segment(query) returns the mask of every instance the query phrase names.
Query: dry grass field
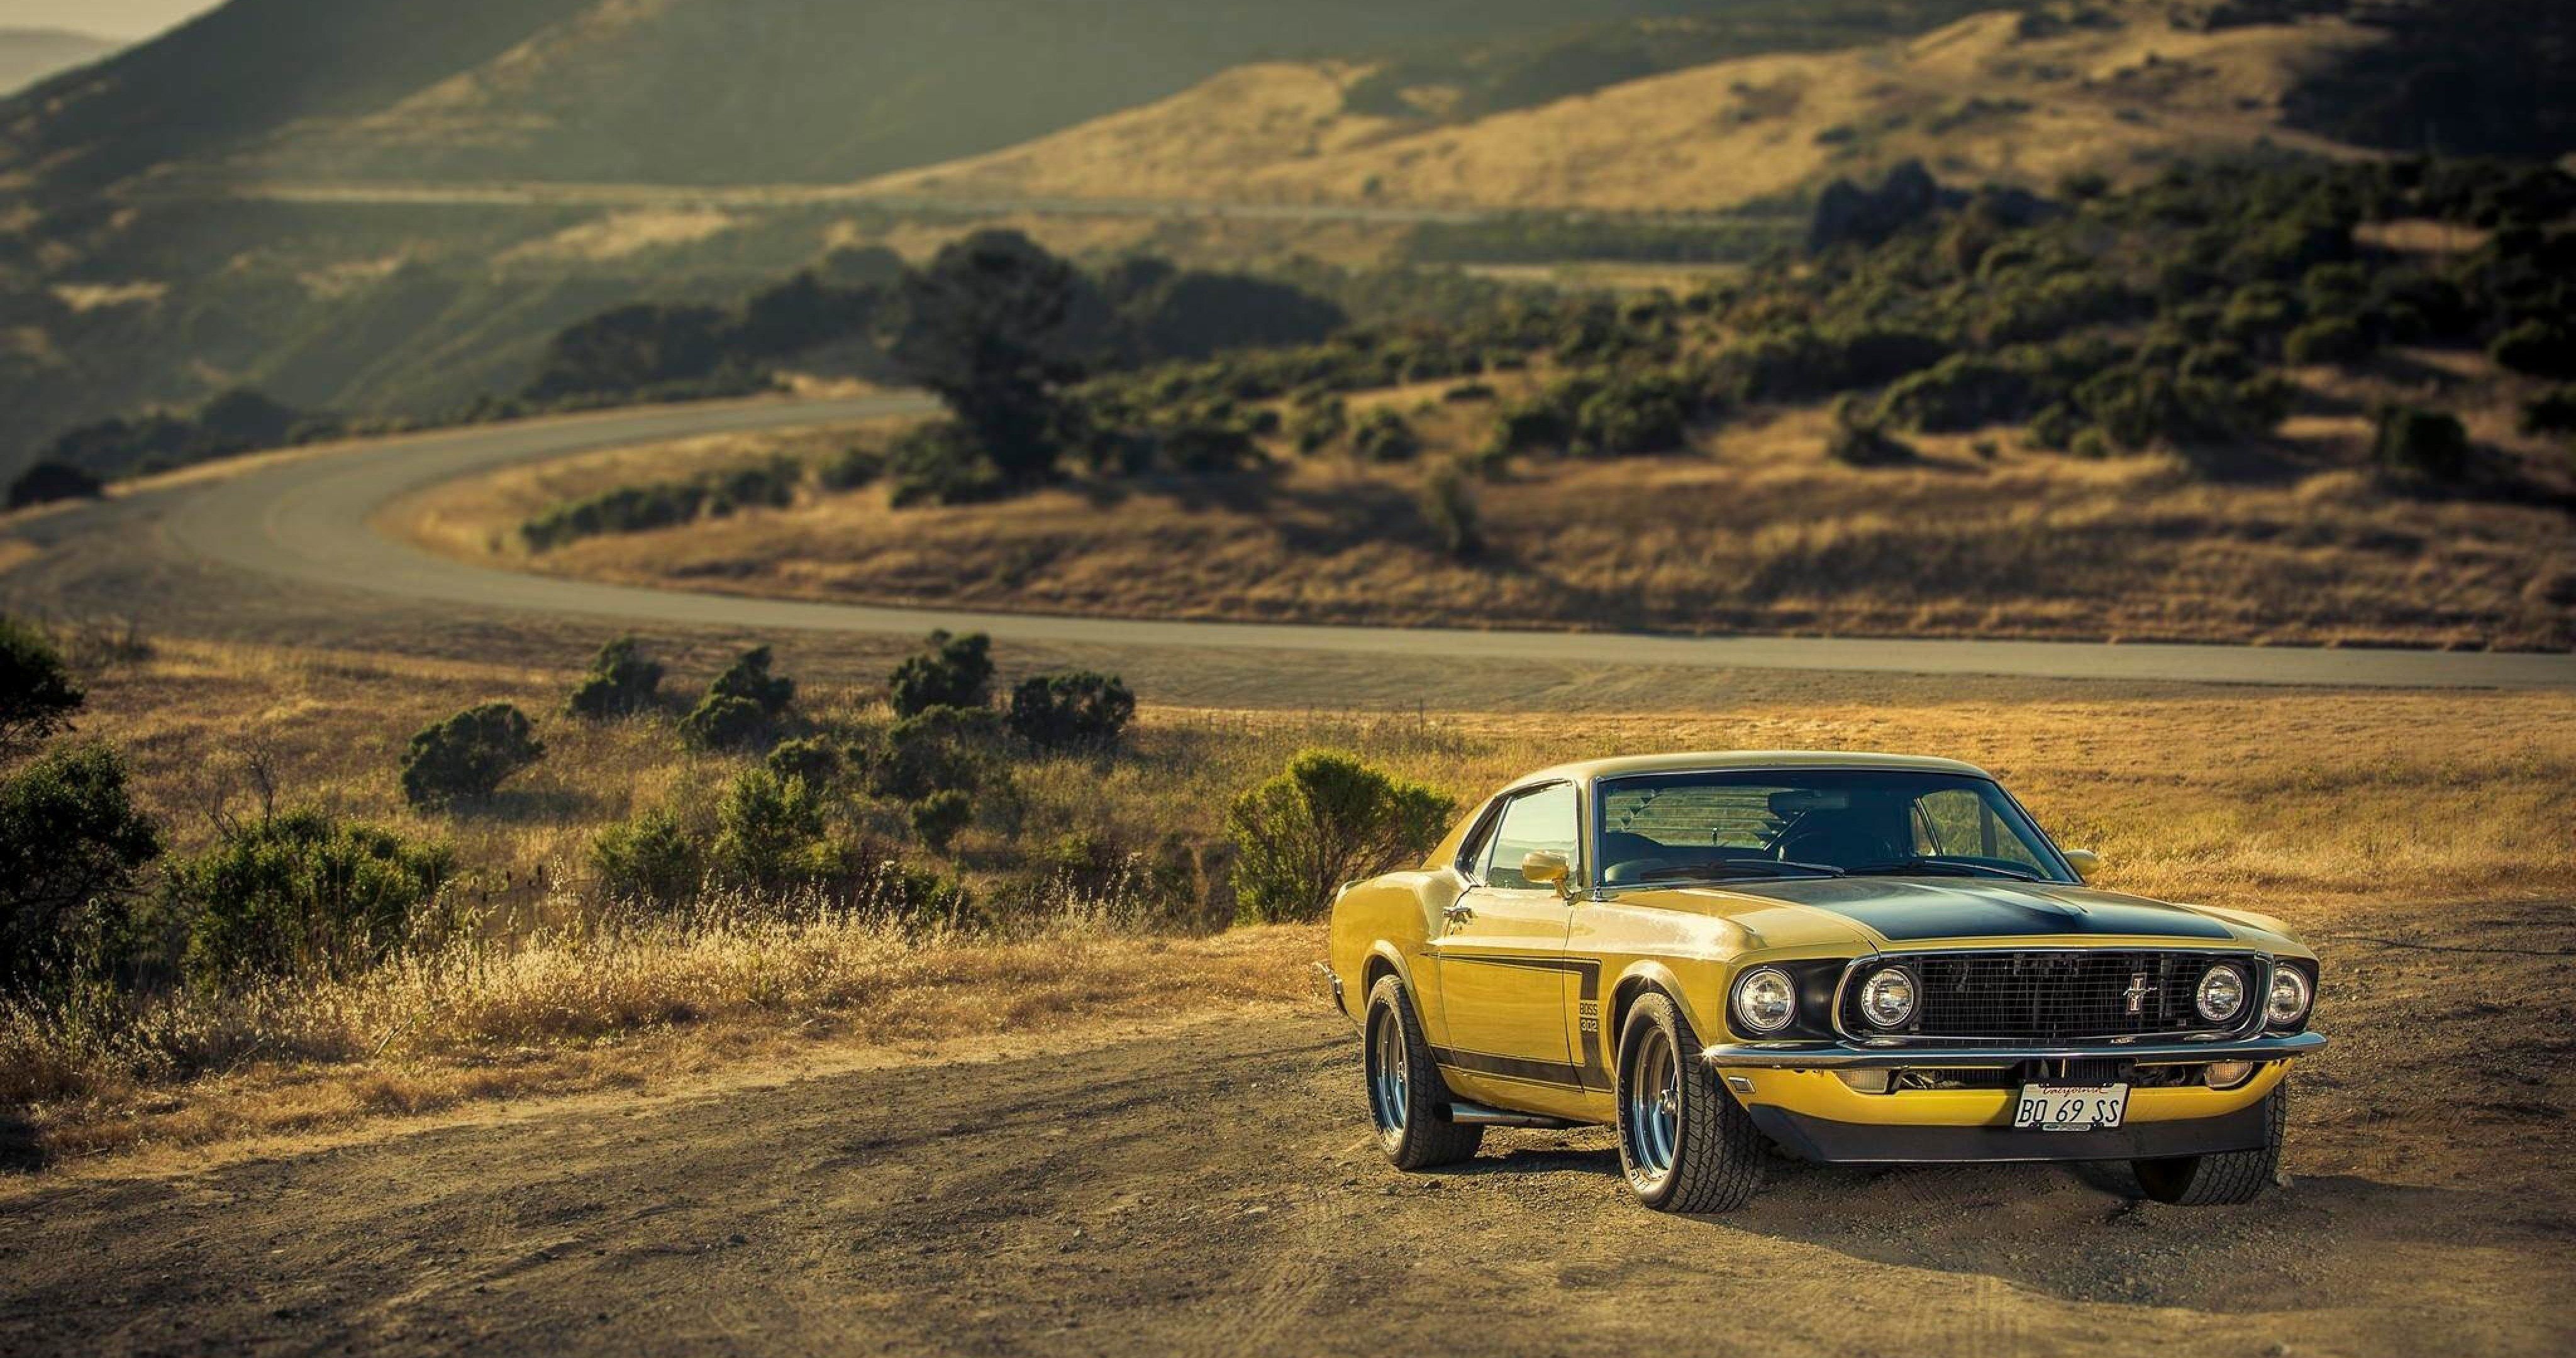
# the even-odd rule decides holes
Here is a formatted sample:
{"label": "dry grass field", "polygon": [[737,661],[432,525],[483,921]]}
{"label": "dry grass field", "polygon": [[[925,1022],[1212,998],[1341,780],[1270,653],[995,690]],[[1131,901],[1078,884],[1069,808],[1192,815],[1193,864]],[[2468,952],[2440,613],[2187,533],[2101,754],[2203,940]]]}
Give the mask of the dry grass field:
{"label": "dry grass field", "polygon": [[1080,198],[1632,210],[1728,209],[1786,192],[1860,165],[1920,155],[1945,177],[2045,186],[2075,169],[2130,176],[2172,157],[2270,144],[2334,150],[2281,124],[2278,101],[2301,73],[2378,35],[2340,21],[2258,26],[2205,34],[2175,30],[2162,3],[2118,6],[2119,23],[2022,38],[2017,14],[1997,11],[1886,46],[1727,60],[1457,125],[1431,125],[1346,110],[1343,91],[1367,70],[1339,64],[1274,63],[1236,68],[1179,95],[980,157],[887,176],[867,186],[887,193],[999,199]]}
{"label": "dry grass field", "polygon": [[[2391,493],[2364,470],[2371,425],[2361,413],[2301,415],[2282,429],[2268,475],[2215,481],[2168,457],[2085,460],[2021,449],[2017,435],[1920,437],[1912,465],[1854,469],[1825,455],[1832,417],[1820,407],[1777,411],[1696,435],[1690,452],[1659,458],[1524,461],[1472,491],[1486,549],[1468,562],[1450,558],[1422,508],[1425,468],[1474,448],[1491,426],[1490,404],[1440,404],[1436,387],[1354,398],[1406,410],[1432,450],[1420,466],[1385,467],[1273,448],[1278,468],[1261,476],[1059,489],[993,505],[893,510],[881,488],[813,497],[796,507],[527,551],[516,527],[556,504],[616,486],[748,463],[775,451],[811,457],[882,431],[832,430],[776,442],[728,438],[597,455],[440,487],[387,510],[386,527],[448,553],[520,569],[641,584],[839,601],[953,605],[1102,616],[1813,634],[2061,638],[2564,650],[2576,641],[2576,536],[2561,508]],[[2320,408],[2364,409],[2373,391],[2323,372],[2310,374]],[[2520,448],[2507,399],[2470,423],[2480,440]]]}
{"label": "dry grass field", "polygon": [[[481,1100],[597,1088],[652,1090],[775,1059],[889,1061],[940,1051],[934,1037],[1015,1048],[1110,1023],[1186,1018],[1299,996],[1321,940],[1307,927],[1159,934],[1116,900],[1067,898],[991,937],[896,933],[879,920],[827,914],[784,918],[768,902],[731,900],[651,923],[608,924],[588,877],[586,846],[598,827],[660,799],[713,787],[734,761],[684,752],[665,720],[589,726],[555,715],[575,667],[468,664],[387,655],[168,640],[95,674],[83,733],[127,750],[143,796],[182,853],[204,844],[214,806],[244,810],[264,779],[282,803],[319,805],[453,843],[467,902],[486,912],[478,935],[354,980],[173,996],[119,1029],[18,1010],[0,1013],[0,1088],[20,1156],[40,1160],[318,1131]],[[1834,748],[1920,751],[1974,759],[2002,775],[2063,841],[2102,850],[2111,887],[2278,912],[2333,950],[2348,927],[2382,937],[2415,910],[2575,899],[2576,697],[2556,695],[2152,689],[2047,682],[1724,675],[1725,706],[1560,712],[1329,713],[1146,705],[1121,755],[1021,764],[1023,836],[1083,829],[1214,845],[1228,799],[1306,745],[1341,745],[1468,800],[1526,768],[1586,754],[1680,748]],[[425,819],[401,805],[394,764],[409,732],[465,703],[508,698],[537,715],[550,754],[481,814]],[[876,702],[869,680],[808,674],[808,703],[844,713]],[[973,884],[1002,833],[986,824],[961,836],[949,866]],[[672,689],[702,683],[721,655],[675,653]]]}

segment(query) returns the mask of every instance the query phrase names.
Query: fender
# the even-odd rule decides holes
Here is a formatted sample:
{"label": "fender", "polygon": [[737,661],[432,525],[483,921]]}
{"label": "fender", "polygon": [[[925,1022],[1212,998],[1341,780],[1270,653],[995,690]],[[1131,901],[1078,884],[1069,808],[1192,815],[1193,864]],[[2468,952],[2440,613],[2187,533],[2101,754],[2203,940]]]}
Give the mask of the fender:
{"label": "fender", "polygon": [[1615,1070],[1620,1029],[1624,1026],[1626,1012],[1637,996],[1649,988],[1659,989],[1674,1001],[1703,1043],[1726,1040],[1731,1036],[1721,1024],[1712,1026],[1697,1005],[1690,988],[1661,960],[1641,959],[1625,967],[1609,990],[1610,1009],[1602,1015],[1600,1038],[1602,1044],[1605,1068]]}

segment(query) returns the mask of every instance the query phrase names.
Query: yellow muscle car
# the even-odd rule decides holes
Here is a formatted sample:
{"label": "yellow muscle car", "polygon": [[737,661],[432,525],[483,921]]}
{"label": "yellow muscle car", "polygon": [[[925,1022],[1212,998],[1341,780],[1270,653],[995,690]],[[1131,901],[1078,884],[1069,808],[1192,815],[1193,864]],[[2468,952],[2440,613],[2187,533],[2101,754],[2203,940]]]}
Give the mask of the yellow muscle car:
{"label": "yellow muscle car", "polygon": [[2318,961],[2277,919],[2087,889],[2092,854],[2058,848],[1990,774],[1948,759],[1829,753],[1719,753],[1612,759],[1549,769],[1511,783],[1458,825],[1420,867],[1345,886],[1333,903],[1329,967],[1333,998],[1362,1028],[1367,1099],[1383,1147],[1399,1168],[1420,1169],[1472,1157],[1485,1128],[1615,1124],[1627,1184],[1650,1208],[1705,1213],[1741,1206],[1758,1189],[1767,1145],[1828,1163],[2127,1160],[2148,1197],[2182,1204],[2244,1203],[2274,1181],[2283,1136],[2288,1064],[2326,1044],[2308,1025]]}

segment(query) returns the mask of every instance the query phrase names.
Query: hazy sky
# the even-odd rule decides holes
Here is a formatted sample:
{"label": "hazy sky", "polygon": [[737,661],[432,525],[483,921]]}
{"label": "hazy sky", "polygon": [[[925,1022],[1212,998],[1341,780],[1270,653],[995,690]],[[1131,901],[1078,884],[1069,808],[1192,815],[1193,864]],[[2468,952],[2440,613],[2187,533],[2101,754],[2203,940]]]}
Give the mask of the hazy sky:
{"label": "hazy sky", "polygon": [[0,27],[59,28],[130,40],[152,35],[198,13],[214,8],[221,0],[0,0]]}

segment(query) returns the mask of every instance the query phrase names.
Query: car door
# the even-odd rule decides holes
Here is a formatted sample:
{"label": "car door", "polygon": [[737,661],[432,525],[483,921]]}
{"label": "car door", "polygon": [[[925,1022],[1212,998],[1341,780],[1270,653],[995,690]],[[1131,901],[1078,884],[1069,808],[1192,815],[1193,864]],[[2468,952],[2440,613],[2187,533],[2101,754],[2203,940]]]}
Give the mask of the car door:
{"label": "car door", "polygon": [[1570,783],[1554,783],[1515,794],[1500,810],[1470,873],[1471,885],[1448,910],[1441,936],[1435,941],[1448,1042],[1441,1064],[1482,1077],[1563,1087],[1580,1084],[1570,1057],[1567,1020],[1572,967],[1564,953],[1575,907],[1563,891],[1524,880],[1520,868],[1528,852],[1545,850],[1564,854],[1579,874],[1576,788]]}

